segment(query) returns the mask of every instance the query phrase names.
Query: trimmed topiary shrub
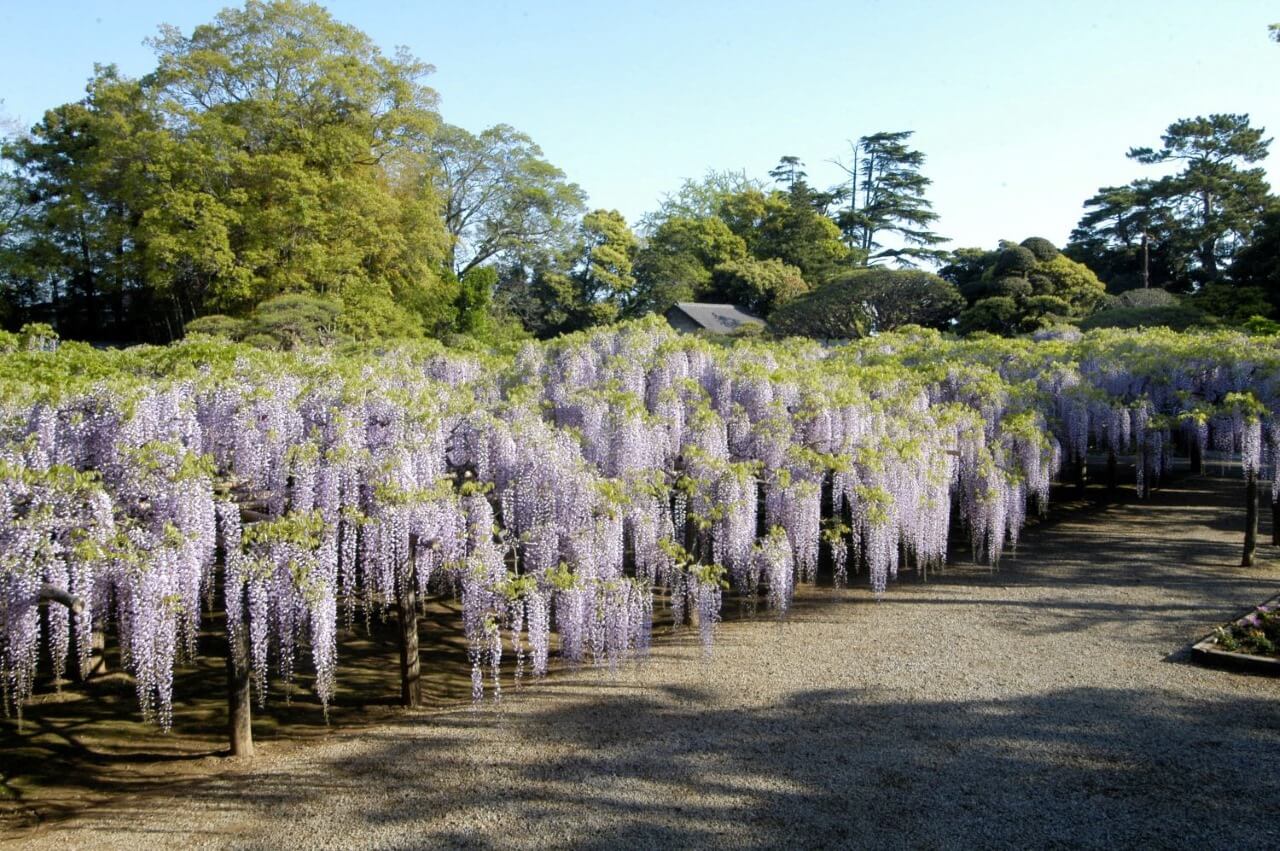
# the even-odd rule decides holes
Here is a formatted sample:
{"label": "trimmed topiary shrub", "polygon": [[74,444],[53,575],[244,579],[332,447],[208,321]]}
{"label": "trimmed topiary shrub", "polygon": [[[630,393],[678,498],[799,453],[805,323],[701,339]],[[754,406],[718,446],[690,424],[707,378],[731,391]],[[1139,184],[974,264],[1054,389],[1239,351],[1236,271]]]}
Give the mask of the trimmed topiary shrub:
{"label": "trimmed topiary shrub", "polygon": [[1008,276],[1025,276],[1036,268],[1037,259],[1034,253],[1022,246],[1010,245],[1001,250],[997,256],[993,274],[996,279]]}
{"label": "trimmed topiary shrub", "polygon": [[1059,249],[1050,241],[1041,237],[1031,237],[1021,242],[1020,246],[1030,251],[1038,261],[1045,262],[1051,261],[1060,254]]}

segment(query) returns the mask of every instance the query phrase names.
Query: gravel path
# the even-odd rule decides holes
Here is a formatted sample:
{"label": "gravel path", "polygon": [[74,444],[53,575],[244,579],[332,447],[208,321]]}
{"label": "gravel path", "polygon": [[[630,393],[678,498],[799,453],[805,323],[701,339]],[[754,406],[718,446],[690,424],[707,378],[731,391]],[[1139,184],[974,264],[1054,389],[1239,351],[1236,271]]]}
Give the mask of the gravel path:
{"label": "gravel path", "polygon": [[626,848],[712,846],[739,848],[1053,846],[1279,847],[1280,843],[1280,680],[1210,671],[1186,663],[1186,645],[1217,623],[1276,592],[1280,570],[1238,568],[1239,480],[1189,479],[1143,503],[1059,510],[1057,519],[1027,531],[1018,558],[1006,560],[999,573],[957,568],[923,586],[908,578],[877,605],[866,590],[807,592],[785,624],[762,620],[726,623],[711,661],[686,635],[660,639],[650,663],[612,675],[595,671],[561,673],[518,694],[509,689],[500,710],[425,712],[303,746],[269,748],[254,765],[175,785],[172,792],[123,798],[22,839],[29,848],[534,847]]}

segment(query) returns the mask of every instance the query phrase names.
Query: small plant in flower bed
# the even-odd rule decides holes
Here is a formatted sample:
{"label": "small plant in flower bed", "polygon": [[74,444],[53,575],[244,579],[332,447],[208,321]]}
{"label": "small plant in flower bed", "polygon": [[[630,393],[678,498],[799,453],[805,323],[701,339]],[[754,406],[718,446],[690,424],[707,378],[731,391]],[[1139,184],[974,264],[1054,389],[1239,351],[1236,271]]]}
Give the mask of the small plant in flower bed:
{"label": "small plant in flower bed", "polygon": [[1228,626],[1220,626],[1214,631],[1217,644],[1224,650],[1247,654],[1280,658],[1280,606],[1268,606],[1262,605],[1245,617]]}

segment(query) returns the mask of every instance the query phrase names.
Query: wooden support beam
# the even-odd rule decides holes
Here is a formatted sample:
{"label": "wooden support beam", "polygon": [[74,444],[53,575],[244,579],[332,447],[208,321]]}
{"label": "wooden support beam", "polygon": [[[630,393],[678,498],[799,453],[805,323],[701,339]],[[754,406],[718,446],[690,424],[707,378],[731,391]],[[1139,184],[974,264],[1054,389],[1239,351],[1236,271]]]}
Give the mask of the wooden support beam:
{"label": "wooden support beam", "polygon": [[66,590],[50,584],[44,584],[39,591],[39,601],[57,603],[66,607],[72,614],[79,615],[84,611],[84,604],[82,599],[71,594]]}
{"label": "wooden support beam", "polygon": [[241,506],[240,511],[241,519],[242,523],[251,523],[262,522],[271,519],[269,515],[263,512],[252,509],[247,507]]}

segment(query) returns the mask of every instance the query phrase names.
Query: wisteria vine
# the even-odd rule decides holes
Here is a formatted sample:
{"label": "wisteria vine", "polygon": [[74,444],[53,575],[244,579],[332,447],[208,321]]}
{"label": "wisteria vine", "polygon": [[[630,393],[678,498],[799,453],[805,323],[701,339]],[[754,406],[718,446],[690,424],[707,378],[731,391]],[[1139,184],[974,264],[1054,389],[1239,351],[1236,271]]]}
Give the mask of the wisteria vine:
{"label": "wisteria vine", "polygon": [[[43,641],[56,675],[87,663],[93,630],[113,627],[144,714],[167,729],[172,719],[174,669],[195,654],[202,612],[225,607],[229,634],[248,636],[252,681],[265,700],[270,673],[291,681],[301,652],[309,653],[318,699],[329,704],[338,674],[338,633],[390,607],[405,589],[460,595],[476,698],[498,694],[504,653],[518,673],[545,674],[554,643],[565,663],[616,666],[647,653],[657,609],[678,624],[694,623],[710,649],[726,591],[785,616],[798,584],[813,583],[823,562],[840,586],[861,573],[880,596],[906,563],[924,568],[946,562],[953,527],[964,529],[975,556],[995,562],[1017,540],[1028,510],[1044,509],[1054,476],[1092,451],[1134,456],[1140,493],[1168,472],[1175,445],[1240,454],[1246,474],[1257,476],[1280,457],[1280,346],[1234,334],[1067,332],[1019,340],[955,340],[933,332],[907,331],[829,349],[805,341],[716,343],[677,334],[648,320],[485,355],[434,346],[272,353],[206,339],[110,353],[74,344],[8,347],[0,357],[0,673],[5,711],[19,710],[31,695]],[[39,603],[44,585],[65,589],[84,601],[78,612]]]}

